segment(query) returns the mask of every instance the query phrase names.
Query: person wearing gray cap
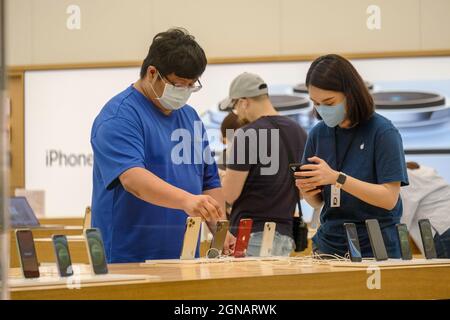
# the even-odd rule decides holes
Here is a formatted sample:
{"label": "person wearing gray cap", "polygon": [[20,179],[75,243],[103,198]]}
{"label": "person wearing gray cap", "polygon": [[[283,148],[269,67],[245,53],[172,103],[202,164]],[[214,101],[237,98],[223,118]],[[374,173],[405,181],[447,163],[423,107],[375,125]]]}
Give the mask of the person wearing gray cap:
{"label": "person wearing gray cap", "polygon": [[276,231],[271,255],[280,256],[288,256],[294,248],[293,233],[293,216],[299,197],[299,192],[296,188],[288,168],[290,162],[299,162],[303,153],[307,135],[305,131],[294,121],[288,117],[280,116],[272,104],[268,94],[268,87],[264,80],[256,74],[248,73],[242,73],[233,80],[230,86],[228,98],[221,103],[220,108],[224,110],[232,110],[237,113],[239,119],[249,123],[235,131],[233,135],[227,138],[233,142],[227,157],[226,170],[222,183],[225,200],[233,206],[230,216],[231,233],[236,234],[239,221],[244,218],[249,218],[254,221],[247,251],[247,256],[259,256],[264,228],[265,222],[276,222]]}

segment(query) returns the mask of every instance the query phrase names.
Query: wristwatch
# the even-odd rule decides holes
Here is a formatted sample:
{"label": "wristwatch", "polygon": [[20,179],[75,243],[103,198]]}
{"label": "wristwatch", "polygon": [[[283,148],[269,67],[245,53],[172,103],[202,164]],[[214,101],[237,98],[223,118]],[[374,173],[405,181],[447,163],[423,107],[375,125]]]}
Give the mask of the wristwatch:
{"label": "wristwatch", "polygon": [[335,185],[337,189],[340,189],[345,182],[347,178],[347,175],[345,173],[341,172],[339,172],[339,175],[336,181],[336,184]]}

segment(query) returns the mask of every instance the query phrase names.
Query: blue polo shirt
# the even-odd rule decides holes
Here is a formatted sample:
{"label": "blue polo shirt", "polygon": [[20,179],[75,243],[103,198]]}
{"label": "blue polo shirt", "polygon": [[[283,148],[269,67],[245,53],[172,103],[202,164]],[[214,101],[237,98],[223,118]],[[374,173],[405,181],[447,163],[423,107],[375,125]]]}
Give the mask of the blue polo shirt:
{"label": "blue polo shirt", "polygon": [[211,154],[203,125],[195,110],[189,104],[167,116],[159,111],[149,100],[131,85],[107,103],[96,118],[91,131],[91,143],[94,155],[92,206],[92,226],[100,229],[103,236],[107,258],[109,263],[130,262],[141,262],[148,259],[167,259],[180,257],[187,215],[184,211],[160,207],[141,200],[124,190],[118,178],[125,171],[134,167],[145,168],[165,181],[177,187],[197,195],[206,190],[221,187],[216,164]]}
{"label": "blue polo shirt", "polygon": [[[327,162],[333,169],[337,171],[337,163],[342,163],[342,172],[357,179],[374,184],[382,184],[392,182],[401,182],[401,186],[408,185],[408,180],[402,140],[398,131],[389,120],[375,112],[367,122],[350,129],[337,128],[330,128],[322,121],[311,130],[306,144],[303,162],[307,162],[307,158],[317,156]],[[324,205],[320,216],[321,225],[313,239],[314,244],[322,253],[345,255],[347,247],[344,223],[355,223],[357,228],[362,253],[364,257],[373,256],[367,231],[365,225],[365,219],[375,219],[379,221],[388,254],[391,258],[400,258],[400,249],[397,239],[395,224],[400,223],[402,212],[402,202],[400,196],[395,207],[391,210],[387,210],[373,206],[341,190],[341,202],[339,208],[331,208],[330,203],[331,185],[324,187],[322,194]],[[345,151],[348,147],[348,152],[344,159]]]}

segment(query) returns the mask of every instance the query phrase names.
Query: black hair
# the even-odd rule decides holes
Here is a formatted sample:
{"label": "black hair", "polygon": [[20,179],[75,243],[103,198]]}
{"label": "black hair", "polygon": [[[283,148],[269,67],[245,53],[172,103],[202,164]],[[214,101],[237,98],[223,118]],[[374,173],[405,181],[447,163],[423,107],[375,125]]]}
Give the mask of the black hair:
{"label": "black hair", "polygon": [[194,36],[190,35],[185,29],[179,28],[173,28],[163,32],[159,33],[154,37],[147,56],[143,62],[140,73],[140,77],[144,78],[147,73],[148,66],[155,66],[163,77],[173,73],[179,77],[189,79],[196,79],[200,77],[206,68],[207,61],[205,52],[195,40]]}
{"label": "black hair", "polygon": [[347,117],[353,125],[365,122],[371,117],[375,110],[373,99],[363,80],[351,63],[346,59],[341,56],[334,54],[329,54],[317,58],[311,65],[307,73],[306,80],[306,86],[309,87],[311,85],[320,89],[341,92],[345,95],[347,108]]}

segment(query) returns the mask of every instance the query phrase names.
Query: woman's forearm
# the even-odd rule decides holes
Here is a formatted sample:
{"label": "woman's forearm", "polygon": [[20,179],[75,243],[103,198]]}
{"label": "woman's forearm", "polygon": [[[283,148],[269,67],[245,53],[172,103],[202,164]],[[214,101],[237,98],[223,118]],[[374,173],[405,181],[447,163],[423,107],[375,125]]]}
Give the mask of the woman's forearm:
{"label": "woman's forearm", "polygon": [[400,182],[395,182],[383,184],[374,184],[365,182],[349,176],[348,175],[346,181],[342,187],[343,190],[357,198],[365,202],[374,206],[382,208],[387,210],[391,210],[394,208],[398,201],[400,189]]}

